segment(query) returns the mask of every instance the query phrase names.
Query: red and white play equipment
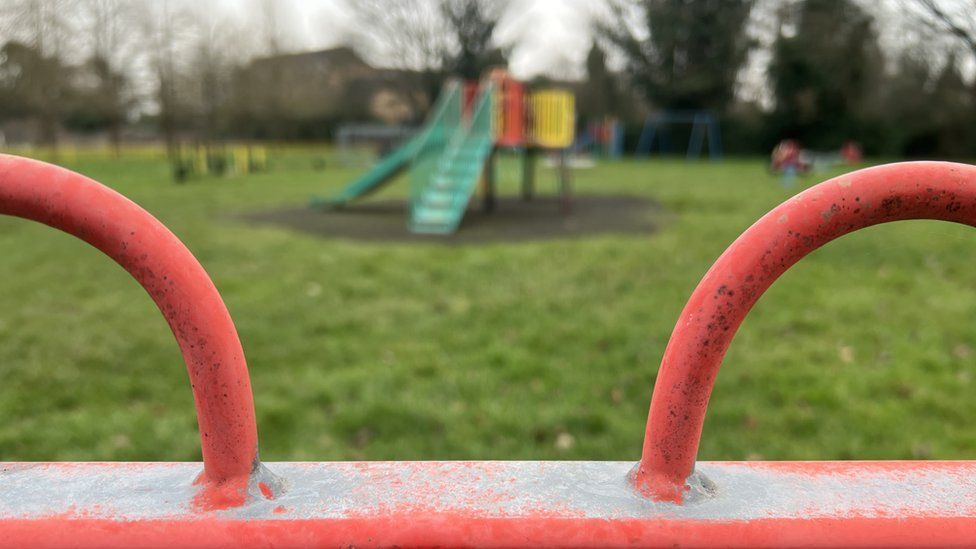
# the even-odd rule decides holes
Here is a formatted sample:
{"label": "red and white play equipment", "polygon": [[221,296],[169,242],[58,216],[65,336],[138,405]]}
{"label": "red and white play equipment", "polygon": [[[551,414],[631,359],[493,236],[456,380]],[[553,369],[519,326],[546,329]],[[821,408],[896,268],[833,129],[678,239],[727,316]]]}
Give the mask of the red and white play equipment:
{"label": "red and white play equipment", "polygon": [[895,164],[861,170],[826,181],[792,198],[763,217],[734,242],[705,275],[682,312],[666,350],[653,393],[641,462],[374,462],[260,463],[251,390],[243,354],[233,323],[208,275],[179,240],[147,212],[117,193],[81,175],[40,162],[0,154],[0,213],[31,219],[73,234],[103,251],[137,279],[164,314],[182,350],[197,405],[203,463],[0,463],[0,547],[577,547],[976,546],[976,462],[696,462],[699,439],[716,374],[737,328],[764,291],[795,262],[825,243],[863,227],[905,219],[936,219],[976,226],[976,166],[931,162]]}
{"label": "red and white play equipment", "polygon": [[863,162],[863,152],[860,145],[854,141],[846,141],[838,151],[816,151],[802,148],[800,142],[794,139],[784,139],[779,142],[771,153],[769,167],[771,172],[790,176],[830,168],[838,165],[855,166]]}

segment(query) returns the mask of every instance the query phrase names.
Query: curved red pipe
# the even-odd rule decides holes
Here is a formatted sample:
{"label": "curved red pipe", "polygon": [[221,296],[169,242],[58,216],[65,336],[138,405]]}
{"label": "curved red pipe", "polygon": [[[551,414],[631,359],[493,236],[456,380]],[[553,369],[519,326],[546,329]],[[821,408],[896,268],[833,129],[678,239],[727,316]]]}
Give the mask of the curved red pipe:
{"label": "curved red pipe", "polygon": [[910,162],[868,168],[828,180],[801,193],[769,212],[741,235],[716,261],[696,288],[682,312],[665,351],[652,396],[641,460],[634,479],[639,490],[654,499],[681,503],[687,480],[693,471],[707,406],[721,361],[740,323],[765,290],[794,263],[823,244],[853,231],[876,224],[909,219],[936,219],[976,226],[976,166],[942,162]]}
{"label": "curved red pipe", "polygon": [[205,481],[214,486],[233,480],[238,489],[232,499],[240,500],[249,475],[257,466],[257,431],[250,381],[241,344],[229,313],[207,273],[181,241],[149,213],[118,193],[88,178],[62,168],[41,162],[8,155],[0,155],[0,213],[37,221],[78,237],[105,253],[132,275],[146,290],[165,317],[180,346],[193,389],[201,438]]}

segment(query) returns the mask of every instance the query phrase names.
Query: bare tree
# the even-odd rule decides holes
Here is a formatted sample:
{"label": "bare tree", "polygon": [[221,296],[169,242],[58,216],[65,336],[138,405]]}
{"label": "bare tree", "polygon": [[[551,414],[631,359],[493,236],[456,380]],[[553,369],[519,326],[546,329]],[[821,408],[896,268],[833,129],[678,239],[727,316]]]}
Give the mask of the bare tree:
{"label": "bare tree", "polygon": [[387,0],[356,0],[347,3],[360,33],[355,37],[357,47],[371,58],[384,60],[397,68],[416,70],[435,70],[440,68],[447,45],[444,19],[438,3],[432,1],[404,2],[391,2]]}
{"label": "bare tree", "polygon": [[57,155],[58,133],[63,114],[64,98],[67,88],[67,73],[64,69],[64,54],[73,35],[71,26],[73,2],[69,0],[9,0],[3,7],[0,16],[2,34],[22,41],[33,53],[20,57],[25,64],[25,103],[29,112],[38,118],[40,133],[40,143],[51,147],[53,154]]}
{"label": "bare tree", "polygon": [[[270,74],[268,79],[263,83],[264,89],[256,90],[254,82],[247,82],[246,98],[252,119],[261,118],[264,126],[273,138],[280,139],[284,136],[283,121],[285,109],[285,91],[283,87],[282,68],[280,62],[273,62],[268,65]],[[280,0],[258,0],[260,4],[259,8],[262,15],[260,36],[263,43],[258,46],[268,58],[277,58],[283,54],[283,49],[280,24],[282,6]],[[254,134],[253,125],[249,133]]]}
{"label": "bare tree", "polygon": [[273,0],[259,0],[261,16],[264,47],[266,54],[270,56],[276,56],[282,54],[282,47],[279,22],[280,16],[280,2]]}
{"label": "bare tree", "polygon": [[180,81],[185,67],[178,64],[177,59],[186,59],[188,55],[187,51],[192,45],[193,17],[185,4],[176,4],[171,0],[143,0],[139,6],[137,17],[144,33],[148,65],[156,83],[155,100],[159,118],[159,127],[166,145],[167,153],[173,159],[179,154],[179,139],[178,132],[180,124],[186,113],[184,98],[180,96]]}
{"label": "bare tree", "polygon": [[92,103],[87,106],[104,118],[107,124],[110,138],[115,154],[119,153],[122,128],[135,101],[131,80],[136,61],[135,36],[128,12],[130,5],[122,0],[82,0],[80,14],[85,21],[90,37],[92,51],[87,64],[98,82]]}
{"label": "bare tree", "polygon": [[956,0],[952,1],[932,0],[914,0],[921,9],[923,18],[930,24],[950,35],[962,43],[972,55],[976,57],[976,0]]}
{"label": "bare tree", "polygon": [[233,82],[236,69],[246,61],[251,53],[248,48],[240,46],[247,43],[247,32],[239,26],[238,22],[226,17],[215,21],[201,16],[194,38],[194,44],[187,73],[193,94],[189,99],[196,124],[194,126],[198,139],[209,148],[227,126],[227,119],[233,98]]}
{"label": "bare tree", "polygon": [[[915,0],[917,6],[921,12],[920,16],[923,21],[937,31],[947,35],[962,45],[971,58],[976,59],[976,0],[956,0],[952,1],[934,0]],[[976,100],[976,81],[973,81],[969,87],[971,96]],[[955,65],[956,57],[950,52],[947,62]],[[971,116],[976,114],[971,112]]]}
{"label": "bare tree", "polygon": [[443,64],[450,45],[444,14],[439,3],[433,0],[422,0],[414,2],[392,2],[388,0],[347,0],[347,6],[352,14],[355,30],[352,38],[357,49],[373,60],[377,60],[408,72],[423,92],[422,105],[415,105],[422,110],[428,106],[439,91],[443,75]]}

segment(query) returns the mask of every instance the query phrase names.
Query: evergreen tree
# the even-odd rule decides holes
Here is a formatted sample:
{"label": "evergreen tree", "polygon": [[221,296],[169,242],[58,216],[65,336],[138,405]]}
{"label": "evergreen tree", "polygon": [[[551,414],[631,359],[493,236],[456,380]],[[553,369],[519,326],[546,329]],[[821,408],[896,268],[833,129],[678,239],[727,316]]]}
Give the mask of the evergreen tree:
{"label": "evergreen tree", "polygon": [[807,146],[817,148],[836,148],[849,139],[863,140],[872,136],[871,128],[879,119],[877,91],[883,76],[883,59],[877,40],[873,17],[852,0],[805,0],[783,15],[780,33],[774,46],[773,59],[768,69],[775,101],[774,126],[782,135],[799,139]]}
{"label": "evergreen tree", "polygon": [[586,71],[587,79],[582,88],[577,108],[583,117],[594,116],[619,115],[617,101],[617,93],[614,75],[609,71],[606,65],[606,53],[595,40],[588,53],[586,60]]}
{"label": "evergreen tree", "polygon": [[501,50],[493,45],[492,38],[501,13],[501,4],[485,0],[444,0],[441,6],[443,15],[455,42],[454,47],[445,52],[443,65],[446,72],[471,80],[479,78],[485,70],[493,66],[505,66],[507,57]]}
{"label": "evergreen tree", "polygon": [[[746,32],[746,26],[755,0],[622,0],[612,5],[615,14],[610,23],[602,26],[602,31],[624,56],[631,80],[655,106],[672,109],[712,109],[723,113],[733,100],[737,75],[752,46]],[[642,14],[642,28],[634,31],[630,15],[636,11]]]}

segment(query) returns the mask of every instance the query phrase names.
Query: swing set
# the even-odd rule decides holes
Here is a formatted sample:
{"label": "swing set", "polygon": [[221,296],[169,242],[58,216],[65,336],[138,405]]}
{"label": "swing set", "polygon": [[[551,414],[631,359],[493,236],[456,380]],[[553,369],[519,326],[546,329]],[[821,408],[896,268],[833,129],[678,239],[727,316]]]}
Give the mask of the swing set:
{"label": "swing set", "polygon": [[722,156],[722,146],[719,119],[708,111],[664,111],[647,117],[640,135],[635,153],[637,157],[646,157],[650,155],[656,141],[660,155],[672,152],[671,145],[671,129],[675,126],[691,125],[691,132],[686,153],[687,159],[692,160],[700,158],[704,147],[707,142],[707,149],[710,160],[719,160]]}

